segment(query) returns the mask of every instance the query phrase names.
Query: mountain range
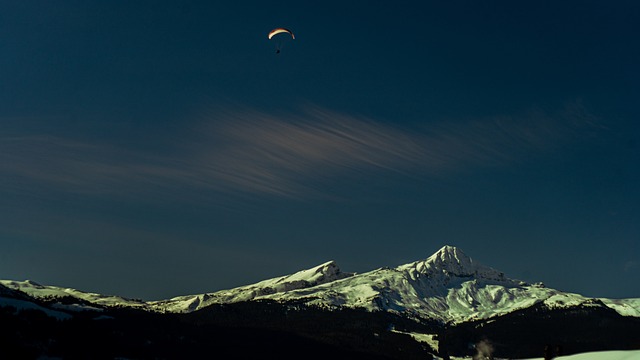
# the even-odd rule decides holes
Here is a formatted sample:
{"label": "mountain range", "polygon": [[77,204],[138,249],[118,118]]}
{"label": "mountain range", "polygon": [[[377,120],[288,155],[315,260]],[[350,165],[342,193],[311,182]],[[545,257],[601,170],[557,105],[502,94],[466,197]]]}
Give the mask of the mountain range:
{"label": "mountain range", "polygon": [[[146,301],[79,291],[74,289],[42,285],[32,281],[0,280],[0,306],[15,308],[15,316],[27,310],[44,312],[47,316],[69,322],[69,318],[111,319],[136,314],[154,319],[180,319],[179,324],[193,324],[266,333],[275,331],[312,340],[316,347],[331,346],[343,353],[347,348],[370,358],[374,349],[385,358],[424,358],[425,353],[447,358],[451,355],[472,356],[478,352],[477,344],[490,342],[492,351],[506,357],[532,357],[540,355],[545,347],[556,346],[555,353],[640,348],[640,313],[640,299],[618,299],[592,298],[548,288],[540,283],[532,284],[508,278],[504,273],[475,261],[455,246],[445,246],[428,258],[392,268],[385,267],[362,273],[343,272],[335,262],[331,261],[306,270],[244,286],[210,293],[184,296],[158,301]],[[393,347],[403,349],[399,353],[393,351]],[[341,327],[335,323],[349,324]]]}

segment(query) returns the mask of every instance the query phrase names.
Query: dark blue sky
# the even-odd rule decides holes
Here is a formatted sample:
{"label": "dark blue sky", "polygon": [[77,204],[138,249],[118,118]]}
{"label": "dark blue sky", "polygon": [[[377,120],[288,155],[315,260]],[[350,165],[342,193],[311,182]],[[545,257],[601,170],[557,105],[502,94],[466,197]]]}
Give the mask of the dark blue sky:
{"label": "dark blue sky", "polygon": [[[153,299],[234,287],[306,268],[333,259],[346,271],[364,271],[426,258],[445,244],[457,246],[472,257],[513,277],[591,296],[638,297],[640,264],[640,69],[640,6],[634,1],[492,1],[360,2],[326,1],[321,3],[240,1],[222,5],[211,2],[113,1],[0,1],[0,279],[26,279],[90,291]],[[266,33],[281,25],[295,31],[296,40],[283,39],[280,55]]]}

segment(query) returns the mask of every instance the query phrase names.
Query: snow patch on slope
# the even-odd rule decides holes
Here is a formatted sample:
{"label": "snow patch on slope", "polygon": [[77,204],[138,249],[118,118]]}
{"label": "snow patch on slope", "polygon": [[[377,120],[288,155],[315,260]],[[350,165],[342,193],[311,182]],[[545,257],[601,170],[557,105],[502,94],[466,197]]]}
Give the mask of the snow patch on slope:
{"label": "snow patch on slope", "polygon": [[111,307],[118,306],[123,306],[135,308],[147,308],[147,304],[143,301],[108,295],[103,295],[95,293],[84,292],[70,288],[64,288],[53,286],[42,285],[36,282],[30,280],[22,281],[0,280],[0,284],[8,288],[21,291],[32,297],[39,299],[51,299],[67,297],[71,297],[89,302],[96,305]]}
{"label": "snow patch on slope", "polygon": [[[604,351],[584,353],[577,354],[565,356],[561,356],[554,359],[561,360],[640,360],[640,350],[629,350],[627,351]],[[535,359],[528,359],[531,360],[544,360],[541,358],[537,358]]]}
{"label": "snow patch on slope", "polygon": [[640,317],[640,298],[626,299],[609,299],[601,298],[597,300],[600,300],[607,306],[615,310],[620,314],[624,316]]}
{"label": "snow patch on slope", "polygon": [[64,312],[52,310],[41,306],[32,302],[18,299],[0,297],[0,307],[11,307],[15,308],[17,312],[28,310],[36,310],[44,312],[47,316],[55,318],[59,320],[67,320],[72,318],[72,315],[68,314]]}

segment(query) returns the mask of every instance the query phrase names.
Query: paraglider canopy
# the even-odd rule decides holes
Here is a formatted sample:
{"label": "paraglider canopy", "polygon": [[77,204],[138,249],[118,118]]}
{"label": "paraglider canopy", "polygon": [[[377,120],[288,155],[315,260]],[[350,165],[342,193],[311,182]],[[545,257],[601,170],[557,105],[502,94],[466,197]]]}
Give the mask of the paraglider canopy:
{"label": "paraglider canopy", "polygon": [[272,30],[271,30],[268,35],[269,40],[272,40],[276,35],[281,34],[288,34],[291,36],[291,40],[288,40],[288,37],[283,37],[281,36],[275,38],[278,40],[274,40],[276,44],[276,54],[280,54],[282,46],[288,41],[291,41],[295,39],[295,34],[294,36],[293,32],[288,29],[284,28],[276,28]]}
{"label": "paraglider canopy", "polygon": [[290,34],[292,39],[295,39],[295,35],[289,30],[285,28],[276,28],[269,32],[268,37],[270,39],[272,39],[275,35],[283,33],[286,33]]}

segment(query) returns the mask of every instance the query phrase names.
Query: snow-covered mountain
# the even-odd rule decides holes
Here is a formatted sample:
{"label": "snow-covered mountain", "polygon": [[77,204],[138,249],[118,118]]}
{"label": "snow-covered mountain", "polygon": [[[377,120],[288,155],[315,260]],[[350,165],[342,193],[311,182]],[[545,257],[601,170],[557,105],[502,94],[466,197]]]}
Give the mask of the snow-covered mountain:
{"label": "snow-covered mountain", "polygon": [[476,262],[456,247],[444,246],[429,258],[393,268],[382,268],[360,274],[342,272],[334,262],[328,262],[307,270],[245,286],[211,293],[178,297],[166,300],[147,302],[40,285],[32,282],[0,281],[6,287],[20,290],[37,298],[70,296],[99,306],[127,306],[159,312],[190,312],[216,304],[225,304],[258,300],[273,300],[279,302],[294,302],[327,308],[360,308],[372,311],[386,311],[414,318],[435,320],[442,323],[458,323],[474,320],[492,318],[543,303],[549,308],[567,308],[576,306],[605,307],[613,309],[622,315],[640,317],[640,299],[595,299],[547,288],[540,284],[531,284],[508,278],[501,272]]}
{"label": "snow-covered mountain", "polygon": [[168,300],[150,303],[151,307],[158,311],[183,312],[193,311],[214,304],[263,299],[275,300],[280,302],[295,301],[323,307],[346,307],[388,311],[413,317],[452,323],[495,317],[542,302],[550,308],[578,306],[607,306],[626,316],[640,316],[640,299],[611,300],[607,299],[595,299],[547,288],[540,284],[531,284],[507,278],[502,272],[475,262],[459,249],[451,246],[445,246],[429,258],[393,268],[382,268],[360,274],[344,273],[332,262],[288,276],[263,281],[256,284],[208,294],[178,297]]}

